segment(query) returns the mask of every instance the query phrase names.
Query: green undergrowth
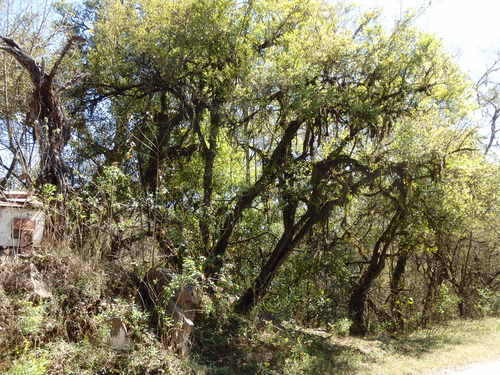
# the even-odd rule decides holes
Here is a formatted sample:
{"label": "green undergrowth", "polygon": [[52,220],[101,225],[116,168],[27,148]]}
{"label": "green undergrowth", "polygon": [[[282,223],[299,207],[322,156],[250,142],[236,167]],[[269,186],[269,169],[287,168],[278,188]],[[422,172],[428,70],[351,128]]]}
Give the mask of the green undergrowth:
{"label": "green undergrowth", "polygon": [[[500,348],[500,318],[491,318],[475,321],[459,321],[400,336],[385,335],[363,338],[348,337],[349,320],[341,320],[323,329],[306,329],[291,321],[278,322],[264,319],[257,312],[252,318],[242,318],[230,313],[229,297],[220,293],[213,297],[213,305],[207,313],[200,315],[196,322],[191,354],[186,358],[180,358],[163,345],[150,321],[149,314],[140,308],[134,283],[129,273],[139,271],[117,264],[84,260],[70,254],[41,252],[30,259],[2,259],[0,270],[0,373],[8,375],[135,374],[139,375],[172,374],[198,374],[203,375],[244,374],[412,374],[491,357],[493,347]],[[119,316],[127,327],[134,347],[128,352],[114,352],[109,345],[109,318]],[[27,270],[32,263],[47,282],[52,294],[51,298],[41,298],[33,293],[28,286]],[[455,357],[448,353],[461,353]]]}

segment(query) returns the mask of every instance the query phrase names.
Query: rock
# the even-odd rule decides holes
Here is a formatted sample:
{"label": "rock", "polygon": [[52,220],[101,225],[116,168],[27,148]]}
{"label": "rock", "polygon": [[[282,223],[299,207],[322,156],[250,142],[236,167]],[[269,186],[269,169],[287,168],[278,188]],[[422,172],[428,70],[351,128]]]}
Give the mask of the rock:
{"label": "rock", "polygon": [[25,294],[30,294],[37,298],[44,299],[48,299],[52,298],[52,293],[46,281],[33,263],[28,263],[20,259],[14,258],[9,261],[8,266],[6,265],[0,269],[0,287],[3,287],[6,294],[11,295],[24,293]]}
{"label": "rock", "polygon": [[189,352],[191,347],[191,337],[194,326],[194,322],[197,310],[200,308],[201,302],[198,295],[192,286],[185,286],[176,292],[175,296],[169,301],[168,310],[172,317],[174,322],[174,327],[168,339],[168,344],[174,351],[182,356],[186,356]]}
{"label": "rock", "polygon": [[111,326],[110,338],[109,343],[112,349],[116,351],[126,352],[131,350],[133,346],[131,340],[128,335],[126,327],[122,320],[116,317],[112,317],[108,322]]}
{"label": "rock", "polygon": [[[200,307],[201,301],[195,287],[191,285],[186,285],[176,290],[173,296],[165,301],[165,289],[172,281],[175,275],[165,268],[158,267],[150,270],[146,275],[139,288],[139,293],[144,307],[152,312],[153,320],[159,331],[162,339],[171,349],[182,356],[188,355],[191,345],[191,337],[195,322],[196,314]],[[157,314],[158,307],[165,307],[173,322],[173,326],[166,326],[163,321],[161,315]]]}
{"label": "rock", "polygon": [[52,293],[43,279],[39,271],[38,271],[33,263],[30,263],[30,279],[32,286],[34,294],[43,299],[48,299],[52,298]]}

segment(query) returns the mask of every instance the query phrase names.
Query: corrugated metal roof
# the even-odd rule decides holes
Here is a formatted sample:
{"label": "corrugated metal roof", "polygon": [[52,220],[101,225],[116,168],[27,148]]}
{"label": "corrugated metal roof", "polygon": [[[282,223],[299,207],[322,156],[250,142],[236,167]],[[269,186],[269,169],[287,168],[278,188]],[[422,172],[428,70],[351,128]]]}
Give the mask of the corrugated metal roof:
{"label": "corrugated metal roof", "polygon": [[30,208],[40,208],[43,204],[37,200],[32,193],[28,192],[20,191],[8,191],[6,192],[0,192],[0,207]]}

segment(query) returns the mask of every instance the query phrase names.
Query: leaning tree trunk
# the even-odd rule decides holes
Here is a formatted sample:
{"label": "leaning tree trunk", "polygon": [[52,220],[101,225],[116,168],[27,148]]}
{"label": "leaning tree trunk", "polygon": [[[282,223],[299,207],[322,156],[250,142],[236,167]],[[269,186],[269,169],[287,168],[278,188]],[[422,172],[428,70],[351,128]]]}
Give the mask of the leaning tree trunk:
{"label": "leaning tree trunk", "polygon": [[436,304],[438,299],[439,294],[439,290],[446,278],[446,273],[442,264],[437,260],[437,256],[433,255],[431,262],[432,262],[431,267],[434,266],[435,268],[432,272],[429,282],[423,306],[422,314],[420,323],[423,328],[427,327],[432,321],[434,317],[436,308]]}
{"label": "leaning tree trunk", "polygon": [[54,83],[54,79],[63,59],[76,41],[82,41],[80,37],[74,36],[69,39],[49,73],[45,72],[42,66],[36,63],[34,59],[24,51],[11,39],[0,36],[0,48],[15,58],[18,63],[29,73],[34,89],[31,95],[31,107],[27,119],[28,124],[33,127],[35,140],[39,146],[40,160],[40,172],[35,184],[39,187],[48,183],[56,186],[60,192],[65,192],[67,187],[67,169],[62,156],[63,150],[70,138],[70,126],[64,115],[63,107]]}
{"label": "leaning tree trunk", "polygon": [[385,267],[385,263],[389,247],[395,238],[395,233],[402,220],[403,214],[402,210],[398,210],[392,218],[388,226],[377,241],[374,247],[371,259],[368,267],[361,276],[360,280],[351,293],[348,309],[350,318],[352,322],[350,329],[350,335],[365,335],[368,330],[366,319],[366,311],[368,295],[375,281],[379,276]]}
{"label": "leaning tree trunk", "polygon": [[403,278],[408,260],[409,256],[409,252],[407,249],[403,249],[398,256],[397,259],[396,265],[391,275],[390,288],[390,293],[391,293],[389,297],[392,316],[394,320],[394,329],[402,331],[405,327],[404,317],[401,308],[401,304],[398,302],[401,290],[401,285],[403,282]]}
{"label": "leaning tree trunk", "polygon": [[234,312],[244,315],[249,313],[267,293],[272,282],[278,271],[291,254],[295,248],[311,230],[315,224],[328,217],[333,208],[345,202],[343,199],[336,199],[325,202],[319,209],[315,208],[310,208],[294,223],[293,217],[297,206],[297,202],[289,202],[284,209],[284,216],[285,230],[266,263],[262,268],[259,274],[250,287],[245,291],[240,299],[235,303]]}
{"label": "leaning tree trunk", "polygon": [[353,291],[351,295],[348,307],[350,316],[352,323],[350,330],[350,335],[365,335],[368,330],[367,323],[365,318],[366,310],[366,304],[368,296],[374,282],[378,277],[384,268],[385,266],[386,251],[388,247],[386,243],[385,249],[381,252],[377,251],[372,257],[369,267],[363,274],[360,281]]}
{"label": "leaning tree trunk", "polygon": [[[280,267],[287,258],[293,249],[296,242],[300,240],[307,231],[302,231],[300,238],[296,237],[294,242],[294,232],[297,228],[294,224],[295,220],[295,215],[298,203],[295,199],[290,199],[285,205],[283,209],[283,219],[284,231],[271,256],[250,288],[249,287],[235,305],[235,311],[240,314],[248,314],[258,302],[265,294],[270,284]],[[307,226],[310,228],[311,224]]]}
{"label": "leaning tree trunk", "polygon": [[297,133],[303,120],[294,120],[288,124],[280,141],[274,150],[268,163],[263,168],[261,177],[250,187],[245,191],[241,193],[234,207],[226,216],[223,224],[217,236],[217,240],[213,246],[209,257],[205,265],[204,273],[207,278],[216,277],[222,268],[224,263],[222,259],[229,245],[229,241],[232,234],[243,214],[252,204],[255,199],[262,194],[269,185],[274,182],[279,171],[286,159],[286,151]]}

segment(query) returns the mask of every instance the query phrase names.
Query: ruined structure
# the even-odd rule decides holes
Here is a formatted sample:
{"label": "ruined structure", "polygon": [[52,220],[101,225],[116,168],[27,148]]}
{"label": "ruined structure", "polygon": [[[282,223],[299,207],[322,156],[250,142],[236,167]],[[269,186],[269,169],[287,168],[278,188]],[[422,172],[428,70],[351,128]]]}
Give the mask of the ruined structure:
{"label": "ruined structure", "polygon": [[13,191],[9,192],[0,192],[0,254],[6,254],[27,253],[40,246],[43,235],[44,225],[44,214],[42,208],[42,204],[34,198],[34,196],[26,192]]}

